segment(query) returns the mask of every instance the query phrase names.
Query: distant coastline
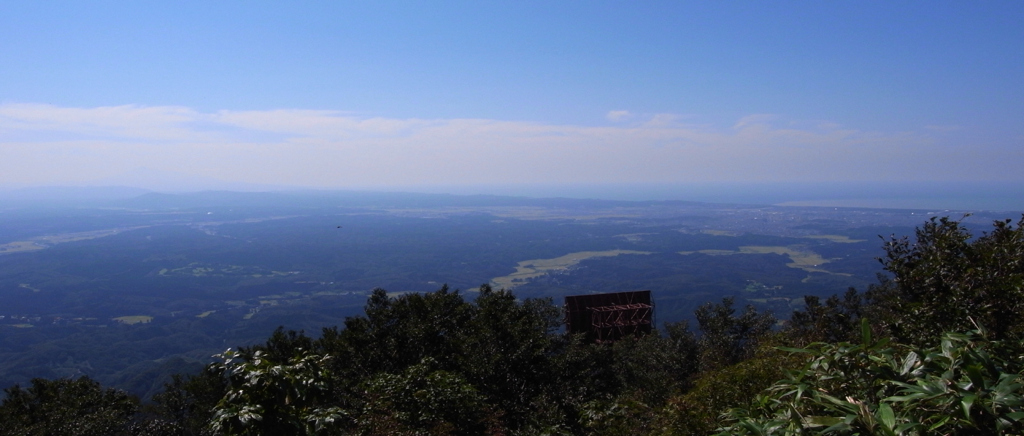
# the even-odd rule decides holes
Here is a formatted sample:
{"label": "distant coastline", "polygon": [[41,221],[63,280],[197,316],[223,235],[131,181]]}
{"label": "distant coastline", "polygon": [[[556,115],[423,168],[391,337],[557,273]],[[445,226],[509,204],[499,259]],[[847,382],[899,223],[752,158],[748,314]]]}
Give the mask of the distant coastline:
{"label": "distant coastline", "polygon": [[962,211],[997,211],[1024,212],[1024,181],[970,182],[932,181],[926,182],[765,182],[670,184],[542,185],[439,186],[431,187],[407,187],[402,190],[437,193],[510,195],[532,197],[556,197],[613,200],[652,201],[676,200],[732,204],[757,204],[787,206],[878,208],[891,209],[920,209]]}
{"label": "distant coastline", "polygon": [[780,206],[813,207],[863,208],[884,209],[907,209],[930,210],[965,211],[1024,212],[1024,207],[1019,200],[988,198],[962,198],[950,197],[948,198],[875,198],[853,199],[831,199],[796,201],[781,202],[773,205]]}
{"label": "distant coastline", "polygon": [[[281,187],[274,189],[210,189],[219,192],[275,193],[319,192],[430,194],[506,196],[524,198],[561,198],[624,201],[685,201],[720,204],[897,209],[963,212],[982,211],[1024,213],[1024,181],[1002,182],[965,182],[935,181],[927,182],[752,182],[671,184],[535,184],[503,185],[499,184],[329,187]],[[153,189],[119,186],[51,186],[43,187],[0,188],[0,203],[13,204],[56,203],[81,203],[132,198],[148,192],[175,193],[197,193],[205,190],[194,186],[188,189]]]}

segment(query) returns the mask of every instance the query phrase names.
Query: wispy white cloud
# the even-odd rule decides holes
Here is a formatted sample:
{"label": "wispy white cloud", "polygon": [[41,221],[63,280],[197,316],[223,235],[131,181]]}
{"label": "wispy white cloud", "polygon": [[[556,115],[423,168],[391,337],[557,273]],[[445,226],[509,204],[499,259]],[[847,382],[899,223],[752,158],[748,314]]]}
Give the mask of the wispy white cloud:
{"label": "wispy white cloud", "polygon": [[[955,146],[937,147],[928,132],[872,132],[846,128],[832,122],[797,123],[776,115],[749,115],[726,127],[686,124],[681,117],[670,114],[654,115],[628,125],[598,126],[562,125],[482,119],[407,119],[353,116],[342,112],[297,110],[199,112],[188,108],[128,106],[89,108],[68,108],[46,105],[0,104],[0,185],[70,183],[101,179],[142,167],[234,181],[326,187],[490,183],[576,183],[836,180],[923,179],[957,168],[1001,168],[1008,165]],[[1010,158],[1017,165],[1024,163],[1024,155]]]}
{"label": "wispy white cloud", "polygon": [[631,116],[630,112],[625,110],[615,110],[609,111],[606,115],[606,117],[609,121],[618,122],[626,120],[630,118]]}
{"label": "wispy white cloud", "polygon": [[204,136],[199,125],[211,117],[182,107],[156,107],[126,106],[87,108],[69,108],[38,104],[0,104],[0,132],[27,131],[42,133],[69,133],[83,136],[100,136],[119,139],[164,140],[185,140],[198,138]]}

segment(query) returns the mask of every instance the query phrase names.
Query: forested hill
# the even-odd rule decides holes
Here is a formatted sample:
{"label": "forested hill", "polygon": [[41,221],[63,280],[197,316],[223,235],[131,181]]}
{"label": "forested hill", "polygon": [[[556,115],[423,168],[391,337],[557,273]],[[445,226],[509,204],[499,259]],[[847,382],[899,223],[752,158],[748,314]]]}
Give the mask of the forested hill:
{"label": "forested hill", "polygon": [[882,280],[859,292],[853,289],[825,300],[812,297],[781,326],[774,316],[752,306],[738,307],[730,297],[698,307],[693,328],[685,321],[666,324],[660,332],[609,343],[592,343],[559,332],[560,312],[549,298],[518,299],[512,292],[481,286],[474,300],[445,287],[433,292],[394,295],[380,289],[370,293],[362,315],[347,318],[342,327],[329,327],[316,337],[280,329],[260,344],[224,351],[200,373],[178,376],[144,408],[123,392],[103,387],[88,378],[34,380],[31,385],[9,388],[0,409],[1,434],[285,434],[952,434],[1021,434],[1024,415],[1024,321],[1018,315],[1024,307],[1024,222],[999,221],[977,238],[960,222],[943,218],[927,221],[912,237],[885,240]]}

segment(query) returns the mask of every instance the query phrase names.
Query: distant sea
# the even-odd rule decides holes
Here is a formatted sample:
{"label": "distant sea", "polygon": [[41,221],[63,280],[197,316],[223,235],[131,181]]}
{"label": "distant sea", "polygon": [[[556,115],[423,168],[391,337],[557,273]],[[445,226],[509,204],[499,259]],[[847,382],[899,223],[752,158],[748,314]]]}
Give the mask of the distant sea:
{"label": "distant sea", "polygon": [[[318,188],[324,190],[336,189],[375,192],[397,192],[466,195],[489,195],[543,198],[565,198],[640,201],[686,201],[746,205],[871,208],[966,212],[979,211],[1024,213],[1024,181],[1010,182],[941,182],[839,182],[817,183],[744,183],[665,184],[513,185],[494,184],[466,185],[367,186],[344,188]],[[127,198],[142,194],[146,189],[118,187],[48,187],[12,189],[0,186],[0,208],[11,202],[37,200],[82,201]],[[253,192],[264,191],[291,191],[309,189],[298,187],[273,187],[252,185],[237,189],[217,187],[217,190]],[[203,189],[194,186],[188,189],[152,189],[159,192],[195,192]]]}
{"label": "distant sea", "polygon": [[737,204],[904,209],[974,211],[991,211],[1024,213],[1024,182],[943,182],[866,182],[788,183],[643,184],[502,186],[498,185],[467,187],[435,187],[430,191],[457,194],[485,194],[536,197],[554,197],[641,201],[652,200],[674,200]]}

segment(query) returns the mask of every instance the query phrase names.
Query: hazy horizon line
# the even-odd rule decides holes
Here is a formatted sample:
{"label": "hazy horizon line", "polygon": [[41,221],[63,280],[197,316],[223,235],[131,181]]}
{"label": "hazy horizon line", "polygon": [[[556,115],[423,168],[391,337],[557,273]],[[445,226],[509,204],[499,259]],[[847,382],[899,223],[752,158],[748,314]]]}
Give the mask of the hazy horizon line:
{"label": "hazy horizon line", "polygon": [[852,181],[848,182],[727,182],[675,183],[561,184],[495,184],[326,187],[238,184],[234,186],[194,186],[181,189],[123,185],[66,185],[0,186],[0,192],[8,195],[42,190],[61,191],[114,190],[182,194],[213,191],[234,192],[349,192],[472,195],[484,195],[535,198],[560,198],[625,201],[689,201],[709,203],[815,207],[854,207],[859,208],[1016,211],[1024,211],[1024,182],[986,181],[898,181]]}

